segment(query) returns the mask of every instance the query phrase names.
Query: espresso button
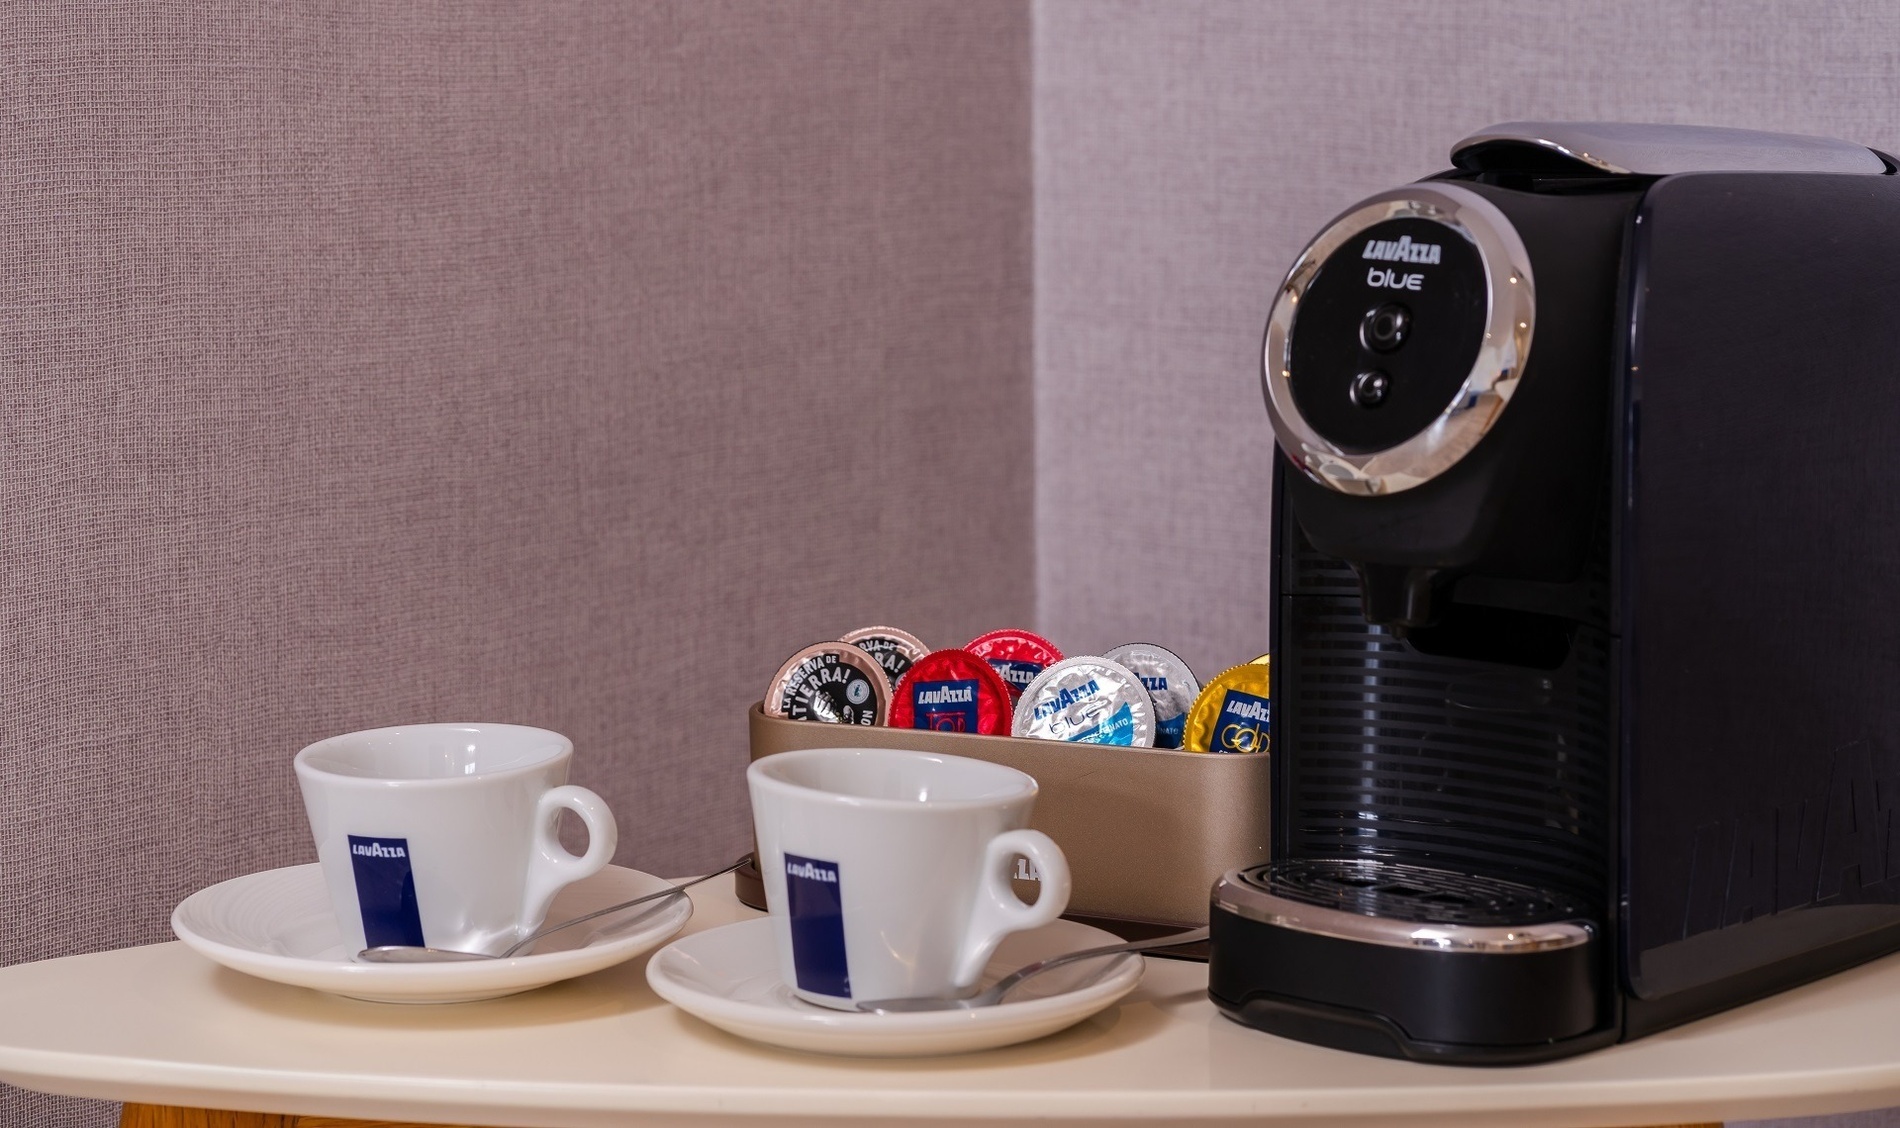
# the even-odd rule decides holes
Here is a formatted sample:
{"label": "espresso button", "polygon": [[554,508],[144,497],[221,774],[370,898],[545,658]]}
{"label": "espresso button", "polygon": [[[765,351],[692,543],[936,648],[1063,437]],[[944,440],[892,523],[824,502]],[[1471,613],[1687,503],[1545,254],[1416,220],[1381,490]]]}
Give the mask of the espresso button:
{"label": "espresso button", "polygon": [[1381,404],[1385,398],[1389,387],[1389,378],[1385,372],[1378,370],[1369,370],[1359,373],[1354,379],[1350,388],[1350,396],[1354,404],[1362,408],[1375,408]]}
{"label": "espresso button", "polygon": [[1361,323],[1361,340],[1365,347],[1375,352],[1388,353],[1399,349],[1406,341],[1411,326],[1411,310],[1403,304],[1395,302],[1387,302],[1374,307],[1367,311]]}

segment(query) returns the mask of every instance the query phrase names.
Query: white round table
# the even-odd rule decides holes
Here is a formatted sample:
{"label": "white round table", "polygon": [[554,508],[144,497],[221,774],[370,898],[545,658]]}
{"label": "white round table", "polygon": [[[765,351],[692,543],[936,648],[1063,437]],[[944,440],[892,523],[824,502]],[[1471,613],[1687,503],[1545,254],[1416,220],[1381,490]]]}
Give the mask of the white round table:
{"label": "white round table", "polygon": [[[168,943],[0,969],[0,1079],[30,1089],[162,1107],[128,1109],[128,1123],[193,1125],[183,1108],[536,1128],[835,1124],[846,1118],[901,1119],[934,1126],[1063,1121],[1171,1125],[1585,1126],[1650,1125],[1821,1114],[1900,1105],[1900,955],[1710,1019],[1564,1062],[1496,1070],[1437,1066],[1346,1054],[1277,1038],[1224,1020],[1206,1000],[1204,965],[1152,959],[1143,985],[1120,1005],[1066,1032],[1008,1049],[925,1059],[857,1060],[777,1050],[727,1035],[662,1003],[645,985],[644,959],[553,987],[489,1002],[436,1006],[368,1004],[248,978]],[[695,891],[694,931],[753,916],[720,880]],[[222,1122],[295,1126],[295,1116]]]}

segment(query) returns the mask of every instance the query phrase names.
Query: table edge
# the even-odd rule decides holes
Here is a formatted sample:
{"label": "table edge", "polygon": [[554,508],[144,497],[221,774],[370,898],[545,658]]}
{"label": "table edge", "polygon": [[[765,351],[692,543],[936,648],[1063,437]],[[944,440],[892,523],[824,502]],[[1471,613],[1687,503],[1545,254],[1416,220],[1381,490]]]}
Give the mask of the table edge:
{"label": "table edge", "polygon": [[30,1090],[80,1098],[322,1115],[365,1111],[430,1119],[517,1115],[580,1124],[611,1115],[885,1117],[967,1120],[1299,1120],[1391,1116],[1422,1125],[1432,1116],[1457,1116],[1472,1124],[1527,1115],[1577,1114],[1596,1123],[1823,1114],[1900,1106],[1900,1064],[1721,1078],[1721,1096],[1682,1095],[1682,1079],[1612,1081],[1581,1079],[1496,1086],[1481,1080],[1450,1105],[1441,1086],[1214,1091],[1210,1092],[1096,1089],[985,1093],[964,1088],[752,1088],[511,1082],[504,1088],[472,1088],[467,1082],[339,1073],[305,1074],[149,1060],[103,1059],[62,1051],[0,1047],[0,1080]]}

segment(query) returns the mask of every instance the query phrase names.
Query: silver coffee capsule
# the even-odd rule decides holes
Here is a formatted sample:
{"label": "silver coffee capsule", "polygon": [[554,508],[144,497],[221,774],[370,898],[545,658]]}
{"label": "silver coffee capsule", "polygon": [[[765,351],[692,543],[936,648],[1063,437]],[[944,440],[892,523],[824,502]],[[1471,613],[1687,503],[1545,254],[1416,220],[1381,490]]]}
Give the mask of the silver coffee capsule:
{"label": "silver coffee capsule", "polygon": [[1105,658],[1084,656],[1065,659],[1049,666],[1029,684],[1018,701],[1012,731],[1014,736],[1087,743],[1153,747],[1155,732],[1155,710],[1152,698],[1135,673],[1119,663]]}
{"label": "silver coffee capsule", "polygon": [[1165,648],[1147,643],[1128,643],[1108,651],[1105,657],[1126,667],[1138,677],[1153,699],[1155,711],[1155,748],[1180,748],[1188,711],[1200,691],[1200,685],[1185,661]]}

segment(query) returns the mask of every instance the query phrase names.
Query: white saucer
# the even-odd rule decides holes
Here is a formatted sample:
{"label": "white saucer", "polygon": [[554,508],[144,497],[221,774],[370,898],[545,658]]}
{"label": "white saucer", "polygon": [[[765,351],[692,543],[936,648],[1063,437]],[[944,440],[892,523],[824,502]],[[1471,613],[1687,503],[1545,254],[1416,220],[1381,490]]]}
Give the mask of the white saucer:
{"label": "white saucer", "polygon": [[[1000,1004],[985,1008],[890,1015],[847,1012],[819,1007],[796,998],[779,978],[771,919],[760,917],[683,937],[656,954],[647,965],[647,982],[660,997],[714,1026],[749,1039],[800,1050],[859,1056],[908,1056],[953,1053],[1005,1046],[1050,1034],[1089,1017],[1117,1002],[1139,983],[1146,965],[1139,954],[1057,968],[1027,981]],[[1120,942],[1112,933],[1062,919],[1045,927],[1006,938],[981,978],[984,987],[1023,965],[1064,952]]]}
{"label": "white saucer", "polygon": [[[174,910],[170,925],[180,941],[225,967],[269,980],[376,1002],[425,1003],[463,1002],[508,995],[600,970],[647,952],[678,933],[693,913],[687,897],[656,902],[665,906],[642,917],[645,906],[578,925],[540,940],[533,953],[502,960],[422,964],[374,964],[354,962],[344,948],[319,865],[311,864],[266,871],[226,881],[191,895]],[[632,869],[611,866],[560,891],[546,919],[553,923],[668,887],[673,883]]]}

